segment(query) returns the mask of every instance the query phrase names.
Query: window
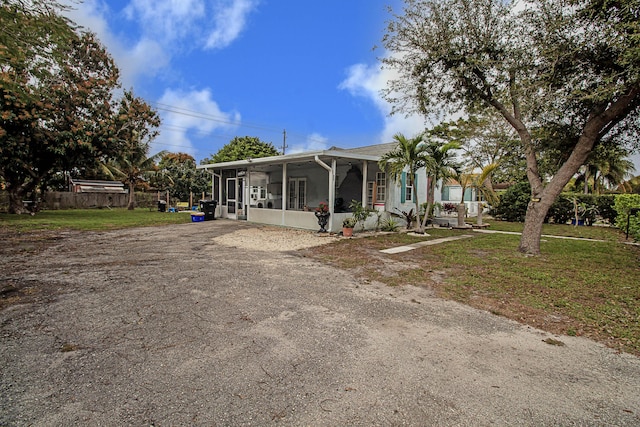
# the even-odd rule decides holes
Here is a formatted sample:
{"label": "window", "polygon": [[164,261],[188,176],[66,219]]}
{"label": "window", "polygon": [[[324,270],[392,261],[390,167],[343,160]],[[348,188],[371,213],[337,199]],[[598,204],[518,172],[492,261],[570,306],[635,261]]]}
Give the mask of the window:
{"label": "window", "polygon": [[413,174],[409,173],[408,172],[406,180],[405,193],[405,198],[406,202],[410,202],[413,201],[413,190],[414,186],[413,179],[414,179]]}
{"label": "window", "polygon": [[385,172],[376,172],[375,198],[375,202],[381,203],[386,201],[386,176]]}
{"label": "window", "polygon": [[287,208],[291,210],[303,210],[306,203],[306,178],[290,178],[288,184],[288,204]]}

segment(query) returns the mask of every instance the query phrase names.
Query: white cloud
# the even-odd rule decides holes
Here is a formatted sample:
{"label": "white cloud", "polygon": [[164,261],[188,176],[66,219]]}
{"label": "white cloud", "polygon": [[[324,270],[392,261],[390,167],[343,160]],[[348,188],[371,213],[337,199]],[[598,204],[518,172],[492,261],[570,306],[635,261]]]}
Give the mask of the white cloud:
{"label": "white cloud", "polygon": [[328,138],[323,136],[318,133],[312,133],[306,137],[306,140],[302,143],[294,144],[290,146],[287,150],[287,154],[292,154],[310,151],[320,151],[328,149]]}
{"label": "white cloud", "polygon": [[132,0],[128,6],[124,9],[126,16],[131,20],[137,21],[143,29],[147,37],[152,37],[157,40],[163,40],[164,43],[170,43],[176,40],[182,39],[192,34],[197,27],[198,21],[204,17],[206,10],[203,0]]}
{"label": "white cloud", "polygon": [[240,123],[240,114],[236,112],[223,112],[215,101],[209,89],[187,91],[167,89],[158,102],[157,107],[162,118],[161,134],[152,144],[152,152],[167,150],[171,152],[185,152],[197,158],[203,156],[199,156],[191,141],[192,137],[200,137],[211,134],[214,130],[230,130],[236,128]]}
{"label": "white cloud", "polygon": [[[65,14],[79,25],[95,33],[114,58],[121,72],[121,79],[124,87],[132,87],[139,78],[153,76],[170,66],[173,55],[183,49],[201,48],[203,49],[228,47],[245,29],[247,15],[257,8],[258,0],[133,0],[122,10],[112,10],[106,0],[87,0],[77,4],[71,0],[65,0],[73,7]],[[109,19],[115,19],[124,15],[134,27],[139,27],[128,31],[128,38],[116,34],[109,24]]]}
{"label": "white cloud", "polygon": [[383,69],[378,65],[372,66],[364,64],[354,64],[347,71],[347,78],[339,85],[339,89],[347,90],[352,96],[366,98],[373,102],[384,119],[384,127],[379,136],[379,142],[382,143],[390,142],[394,134],[398,133],[402,133],[407,136],[412,136],[425,131],[425,121],[423,117],[416,115],[406,117],[401,114],[390,115],[392,107],[381,95],[381,91],[387,87],[387,82],[397,76],[393,70]]}
{"label": "white cloud", "polygon": [[81,3],[73,6],[66,14],[74,22],[97,35],[99,40],[105,45],[108,51],[113,57],[121,73],[121,80],[125,88],[132,87],[139,76],[153,76],[169,64],[171,56],[161,44],[154,39],[143,37],[136,42],[130,43],[115,36],[109,26],[107,18],[112,12],[102,0],[86,0]]}
{"label": "white cloud", "polygon": [[232,43],[240,34],[246,25],[246,21],[248,14],[254,10],[257,6],[258,2],[254,0],[232,0],[225,5],[220,7],[215,14],[214,21],[215,25],[213,31],[209,34],[208,39],[206,44],[206,48],[216,49],[225,47]]}

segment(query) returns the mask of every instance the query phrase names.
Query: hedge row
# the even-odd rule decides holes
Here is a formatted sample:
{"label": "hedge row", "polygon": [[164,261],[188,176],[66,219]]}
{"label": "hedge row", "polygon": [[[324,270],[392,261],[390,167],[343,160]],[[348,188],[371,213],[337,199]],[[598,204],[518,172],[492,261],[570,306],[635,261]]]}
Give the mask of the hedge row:
{"label": "hedge row", "polygon": [[[640,195],[614,194],[599,195],[568,193],[562,193],[550,208],[544,221],[564,224],[575,219],[576,209],[578,209],[579,219],[584,221],[584,225],[591,225],[599,218],[613,225],[626,229],[626,218],[631,207],[640,207]],[[515,222],[523,222],[525,218],[528,204],[531,197],[530,185],[525,181],[512,186],[501,195],[499,204],[492,208],[491,215],[498,219]],[[619,223],[624,216],[624,227]]]}

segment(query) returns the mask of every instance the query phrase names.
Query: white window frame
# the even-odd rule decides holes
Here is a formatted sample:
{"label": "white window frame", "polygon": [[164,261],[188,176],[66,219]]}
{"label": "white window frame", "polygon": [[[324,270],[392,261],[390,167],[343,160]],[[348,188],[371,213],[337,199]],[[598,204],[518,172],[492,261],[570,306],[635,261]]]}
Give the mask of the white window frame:
{"label": "white window frame", "polygon": [[375,193],[375,203],[382,203],[386,202],[386,172],[376,172]]}
{"label": "white window frame", "polygon": [[414,191],[414,177],[412,173],[407,173],[406,175],[405,190],[405,201],[408,202],[413,202],[414,198],[413,199]]}

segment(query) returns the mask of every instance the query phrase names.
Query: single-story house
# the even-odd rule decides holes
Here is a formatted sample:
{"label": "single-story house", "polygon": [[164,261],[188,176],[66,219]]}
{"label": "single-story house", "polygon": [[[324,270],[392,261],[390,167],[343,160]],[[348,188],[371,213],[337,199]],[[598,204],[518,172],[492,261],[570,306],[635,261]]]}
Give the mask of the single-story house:
{"label": "single-story house", "polygon": [[[421,191],[420,203],[426,202],[426,173],[418,174],[417,183],[413,183],[408,174],[403,173],[399,183],[389,177],[378,165],[381,156],[395,148],[396,142],[349,149],[342,149],[335,147],[325,150],[202,165],[196,167],[208,171],[212,177],[212,193],[219,203],[215,213],[217,217],[314,230],[318,230],[318,222],[313,210],[323,201],[329,205],[331,214],[326,229],[332,232],[341,231],[343,219],[349,216],[349,204],[355,200],[388,216],[388,212],[408,211],[416,206],[414,200],[416,188]],[[367,224],[367,228],[373,228],[376,219],[371,216]]]}

